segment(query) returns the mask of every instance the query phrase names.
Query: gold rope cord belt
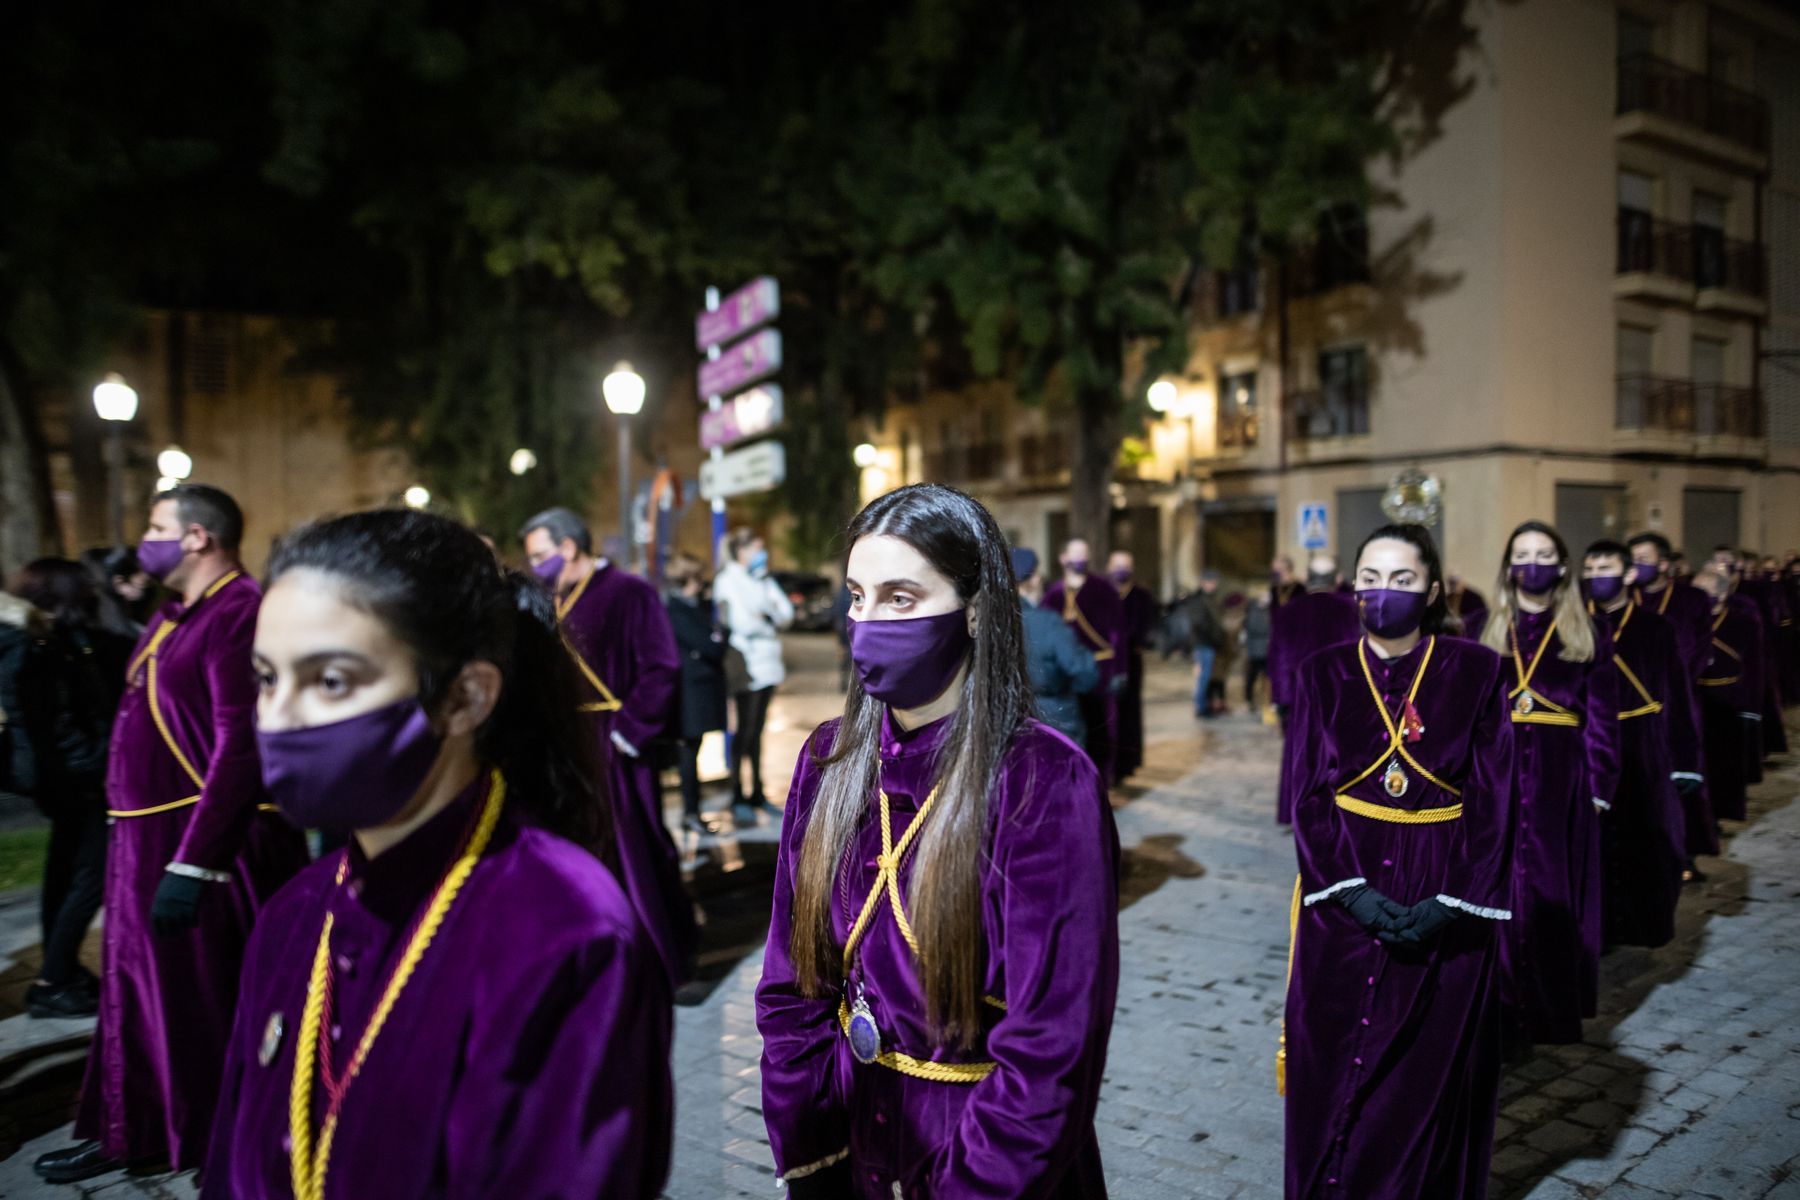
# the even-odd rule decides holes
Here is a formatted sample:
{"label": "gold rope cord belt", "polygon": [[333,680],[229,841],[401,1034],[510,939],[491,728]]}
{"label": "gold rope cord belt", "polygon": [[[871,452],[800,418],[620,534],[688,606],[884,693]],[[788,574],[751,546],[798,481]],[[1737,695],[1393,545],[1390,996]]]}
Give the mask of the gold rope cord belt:
{"label": "gold rope cord belt", "polygon": [[1063,617],[1065,622],[1073,620],[1093,644],[1094,648],[1092,652],[1096,661],[1107,661],[1114,657],[1114,651],[1109,641],[1098,633],[1080,610],[1076,601],[1076,593],[1065,588],[1065,599]]}
{"label": "gold rope cord belt", "polygon": [[1407,825],[1440,823],[1460,819],[1464,806],[1460,803],[1448,806],[1411,810],[1368,802],[1349,795],[1339,793],[1335,798],[1335,804],[1339,808],[1363,817],[1389,823]]}
{"label": "gold rope cord belt", "polygon": [[[1714,635],[1711,640],[1713,646],[1729,655],[1740,667],[1739,673],[1726,677],[1712,678],[1702,677],[1697,680],[1699,686],[1715,687],[1735,684],[1742,678],[1741,667],[1743,660],[1742,655],[1732,647]],[[1716,634],[1721,625],[1726,614],[1722,611],[1714,622],[1712,631]]]}
{"label": "gold rope cord belt", "polygon": [[[612,712],[622,709],[622,703],[568,640],[565,635],[564,643],[580,672],[600,696],[600,700],[583,703],[577,707],[579,712]],[[565,600],[556,602],[556,610],[559,623],[564,622],[598,571],[591,569]]]}
{"label": "gold rope cord belt", "polygon": [[[1415,759],[1405,747],[1404,731],[1391,717],[1374,682],[1367,658],[1366,642],[1358,642],[1359,665],[1377,711],[1389,736],[1389,746],[1361,773],[1339,787],[1340,793],[1365,780],[1389,760],[1389,754],[1397,755],[1429,782],[1452,795],[1460,796],[1460,790],[1439,779]],[[1435,650],[1436,638],[1434,634],[1427,643],[1426,649],[1408,692],[1406,705],[1415,703]]]}
{"label": "gold rope cord belt", "polygon": [[[160,805],[132,810],[107,810],[107,816],[115,818],[125,818],[149,816],[199,804],[205,787],[205,779],[179,747],[162,714],[158,686],[158,655],[163,644],[178,626],[179,622],[164,617],[145,648],[128,667],[127,679],[131,678],[140,666],[145,666],[148,708],[154,724],[167,748],[200,793]],[[206,589],[199,600],[209,599],[242,573],[235,570],[228,573]]]}
{"label": "gold rope cord belt", "polygon": [[[844,953],[844,974],[849,979],[855,953],[877,912],[878,901],[885,891],[895,922],[915,958],[922,961],[921,951],[902,902],[898,878],[901,864],[911,848],[939,794],[935,787],[913,818],[897,847],[892,840],[889,799],[884,789],[879,792],[882,851],[877,860],[877,876],[847,938]],[[998,1068],[995,1062],[947,1063],[921,1059],[890,1049],[879,1054],[873,1062],[907,1075],[937,1082],[971,1084],[980,1082]],[[847,991],[840,999],[838,1015],[841,1031],[848,1040],[851,1020]],[[1004,1011],[1004,1001],[984,995],[984,1002]]]}

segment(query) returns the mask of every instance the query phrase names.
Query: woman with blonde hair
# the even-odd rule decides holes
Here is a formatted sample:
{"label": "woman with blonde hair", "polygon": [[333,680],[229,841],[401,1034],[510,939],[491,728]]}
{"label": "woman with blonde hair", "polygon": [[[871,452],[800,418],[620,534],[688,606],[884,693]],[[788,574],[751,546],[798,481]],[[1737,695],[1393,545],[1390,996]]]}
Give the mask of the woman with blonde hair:
{"label": "woman with blonde hair", "polygon": [[1601,942],[1600,812],[1610,807],[1619,774],[1618,694],[1607,640],[1599,637],[1569,564],[1568,546],[1552,526],[1527,520],[1509,536],[1482,642],[1508,659],[1510,716],[1514,730],[1518,808],[1513,865],[1512,912],[1502,942],[1502,998],[1510,1044],[1580,1042],[1582,1018],[1595,1015]]}

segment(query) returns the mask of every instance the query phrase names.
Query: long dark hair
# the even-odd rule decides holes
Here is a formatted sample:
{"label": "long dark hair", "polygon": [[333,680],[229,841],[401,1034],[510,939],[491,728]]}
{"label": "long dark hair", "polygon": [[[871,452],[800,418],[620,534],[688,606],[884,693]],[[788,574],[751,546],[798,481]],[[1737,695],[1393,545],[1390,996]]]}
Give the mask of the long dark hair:
{"label": "long dark hair", "polygon": [[485,544],[472,532],[446,518],[412,510],[380,510],[329,519],[304,526],[278,541],[269,566],[269,586],[291,571],[307,568],[331,576],[340,584],[345,602],[380,619],[417,657],[420,702],[434,711],[466,663],[486,660],[501,669],[503,683],[498,705],[474,737],[478,756],[506,776],[510,802],[535,823],[611,859],[614,833],[610,795],[598,765],[593,731],[578,713],[582,692],[572,659],[560,634],[550,596],[540,583],[518,572],[501,572]]}
{"label": "long dark hair", "polygon": [[[988,852],[988,796],[1016,734],[1035,709],[1024,663],[1021,620],[1007,541],[986,508],[965,493],[936,484],[915,484],[884,495],[867,506],[848,526],[846,550],[864,537],[886,535],[905,541],[949,580],[975,616],[975,633],[960,701],[936,768],[937,804],[917,842],[909,908],[923,961],[917,963],[929,1024],[940,1043],[972,1044],[981,1022],[984,947],[980,873]],[[842,977],[841,951],[833,939],[831,920],[836,880],[848,845],[878,785],[881,727],[886,707],[852,682],[835,745],[812,748],[823,775],[803,841],[795,885],[790,950],[806,994],[820,997]]]}
{"label": "long dark hair", "polygon": [[1412,546],[1418,554],[1426,574],[1426,592],[1430,591],[1433,584],[1438,585],[1436,598],[1428,605],[1421,626],[1421,633],[1431,635],[1461,632],[1460,624],[1448,611],[1447,587],[1440,556],[1429,530],[1419,524],[1397,524],[1382,525],[1367,536],[1359,547],[1351,570],[1358,570],[1362,555],[1369,545],[1378,540],[1396,540]]}
{"label": "long dark hair", "polygon": [[8,590],[53,617],[59,627],[70,631],[90,631],[99,623],[99,593],[86,569],[76,561],[52,557],[31,561],[16,573]]}

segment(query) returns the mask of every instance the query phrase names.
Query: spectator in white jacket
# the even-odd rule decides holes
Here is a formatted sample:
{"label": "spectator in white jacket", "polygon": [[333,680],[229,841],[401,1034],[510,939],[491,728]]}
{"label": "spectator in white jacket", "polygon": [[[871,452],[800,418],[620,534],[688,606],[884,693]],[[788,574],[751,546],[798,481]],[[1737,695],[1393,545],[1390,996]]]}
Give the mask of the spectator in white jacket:
{"label": "spectator in white jacket", "polygon": [[[761,746],[764,725],[775,688],[786,679],[779,632],[794,620],[795,607],[769,572],[769,557],[764,539],[748,528],[739,528],[726,537],[726,560],[713,581],[713,598],[734,647],[743,657],[748,676],[748,689],[734,692],[737,726],[732,743],[731,762],[734,807],[741,822],[753,821],[757,812],[771,810],[763,789]],[[742,764],[749,761],[752,785],[747,793],[743,787]]]}

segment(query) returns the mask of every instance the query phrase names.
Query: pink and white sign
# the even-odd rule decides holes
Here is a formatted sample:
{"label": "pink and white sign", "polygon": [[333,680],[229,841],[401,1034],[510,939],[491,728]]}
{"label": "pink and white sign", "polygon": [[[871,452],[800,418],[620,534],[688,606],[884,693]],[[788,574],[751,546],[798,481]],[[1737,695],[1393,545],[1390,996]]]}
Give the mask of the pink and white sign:
{"label": "pink and white sign", "polygon": [[782,343],[779,331],[766,329],[724,350],[718,358],[701,361],[698,372],[699,396],[703,399],[735,392],[779,370],[782,364]]}
{"label": "pink and white sign", "polygon": [[714,345],[721,345],[777,318],[780,312],[780,298],[779,285],[773,277],[763,276],[755,279],[724,298],[717,309],[697,313],[695,324],[696,348],[703,351]]}
{"label": "pink and white sign", "polygon": [[702,410],[699,431],[702,448],[707,450],[728,445],[764,434],[776,428],[783,419],[783,393],[779,384],[764,384],[742,393],[724,402],[718,410]]}

